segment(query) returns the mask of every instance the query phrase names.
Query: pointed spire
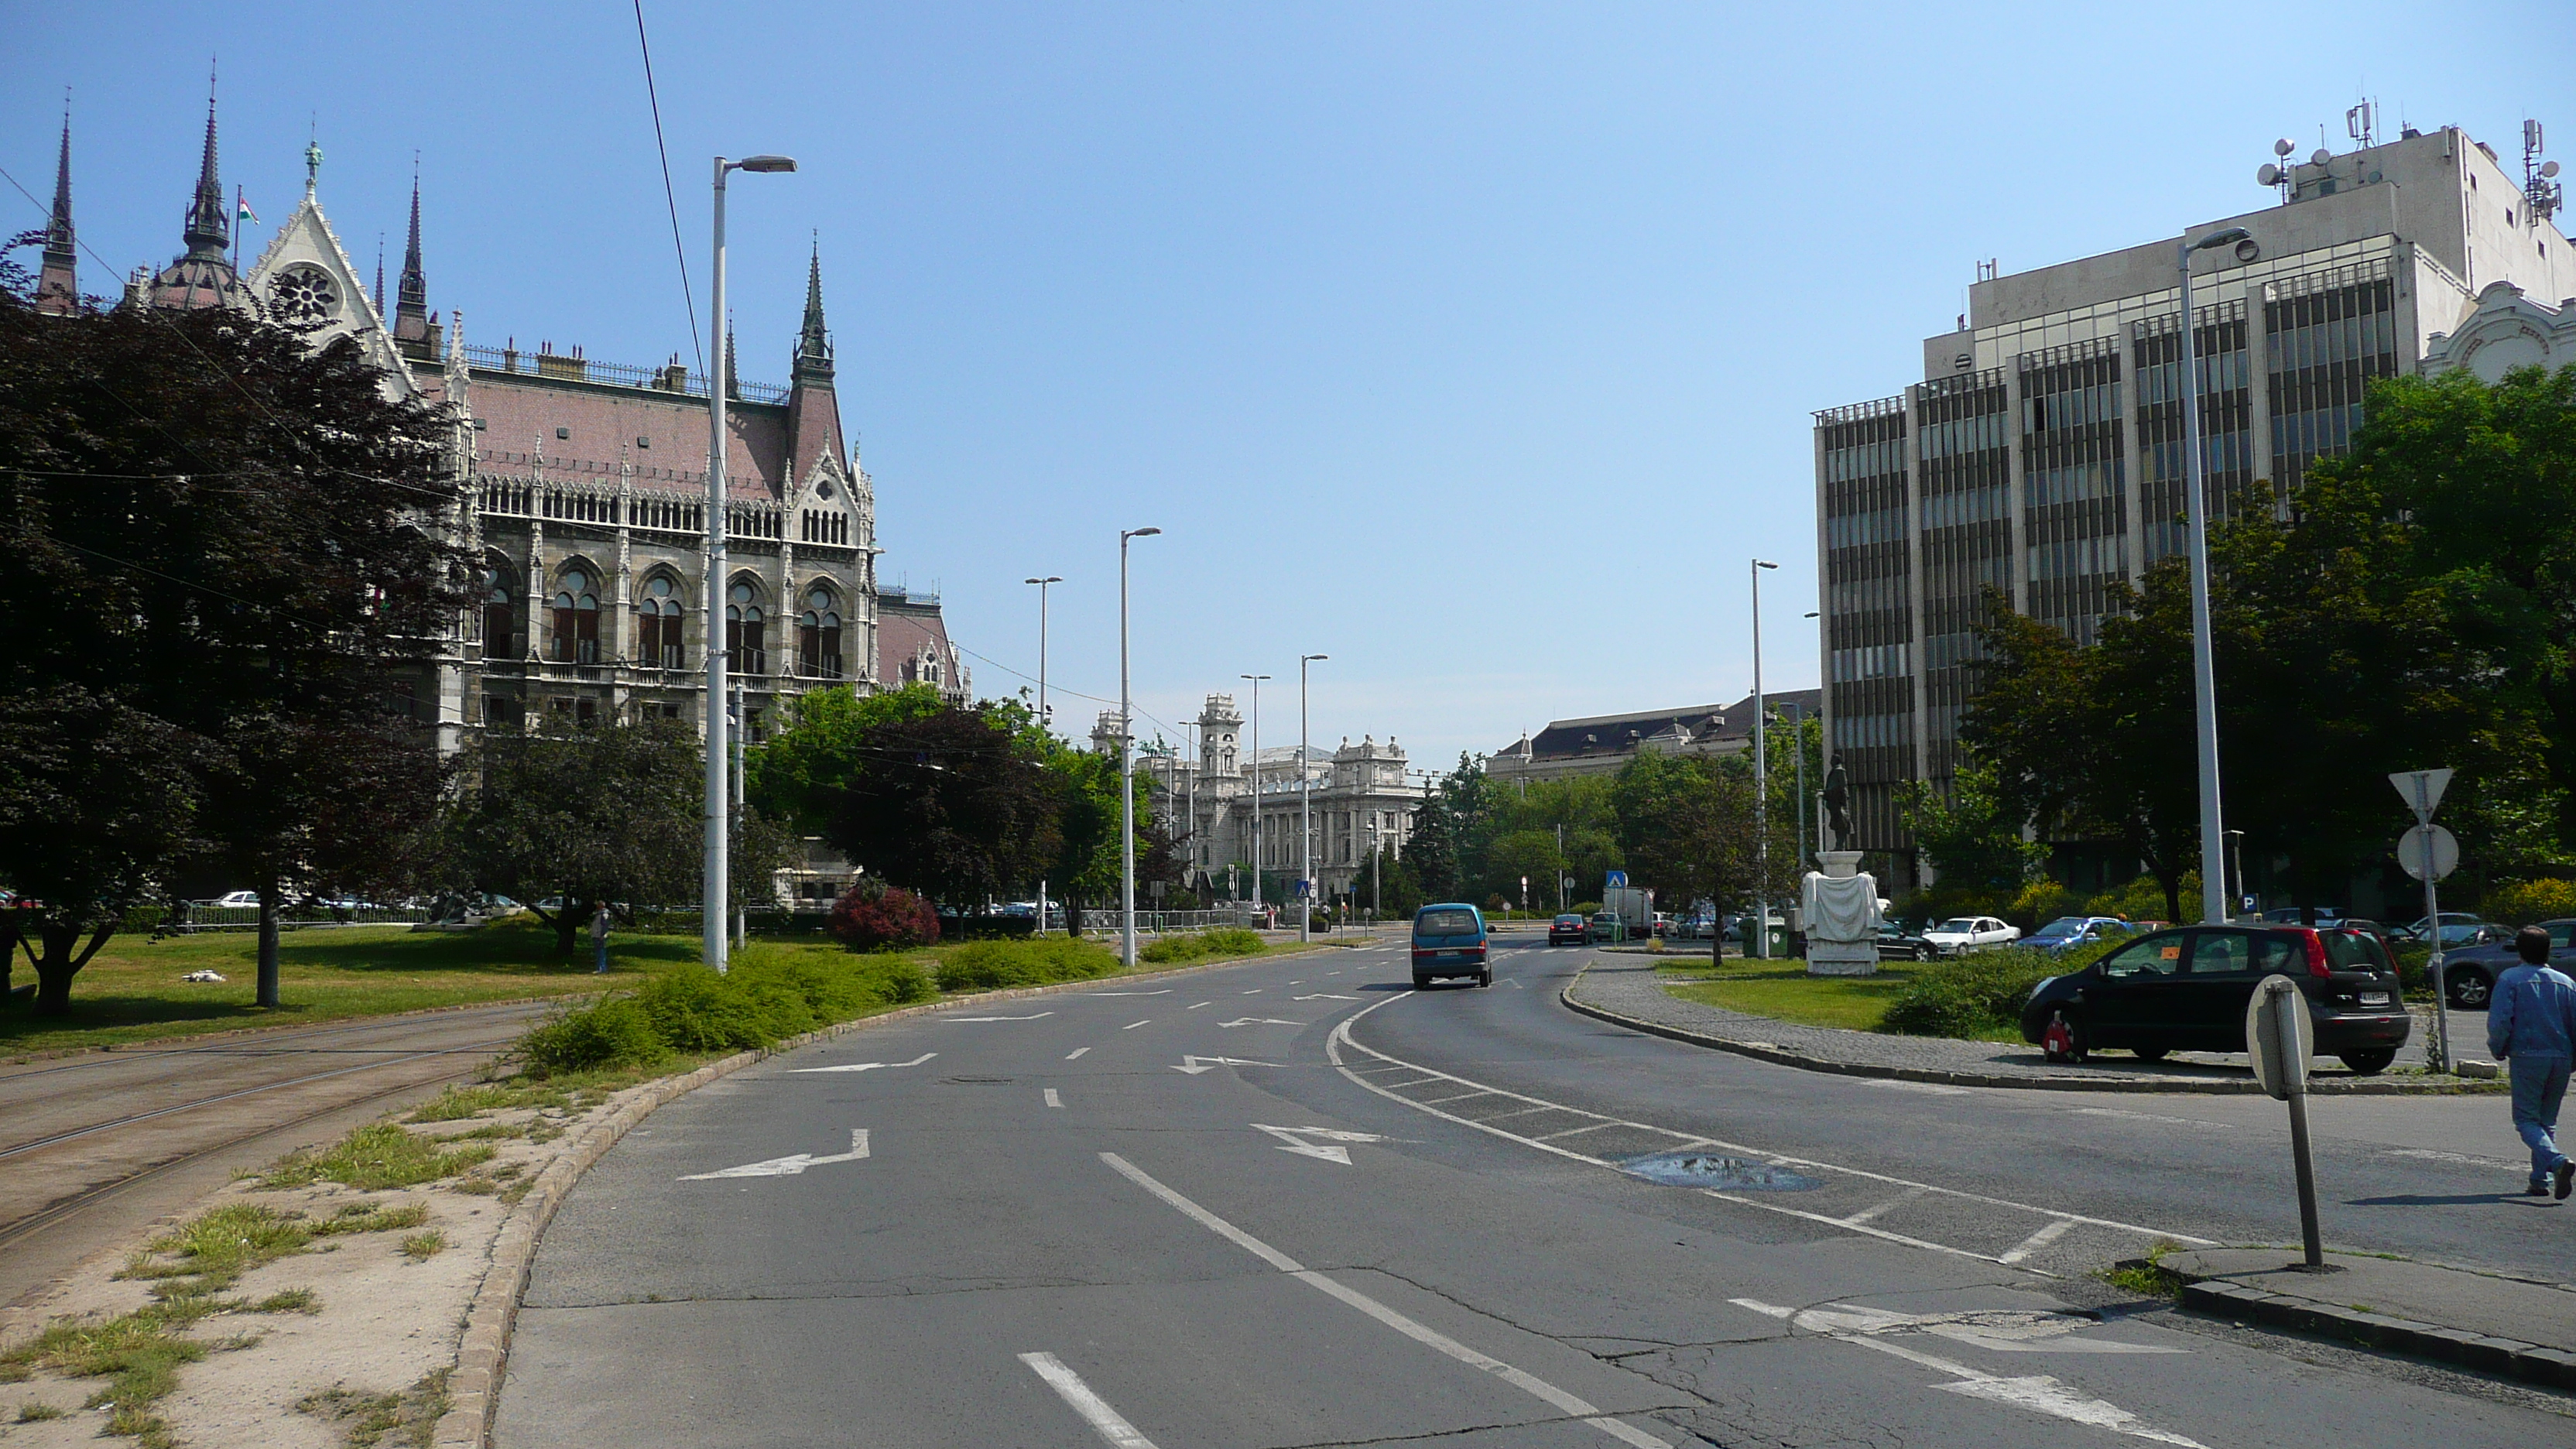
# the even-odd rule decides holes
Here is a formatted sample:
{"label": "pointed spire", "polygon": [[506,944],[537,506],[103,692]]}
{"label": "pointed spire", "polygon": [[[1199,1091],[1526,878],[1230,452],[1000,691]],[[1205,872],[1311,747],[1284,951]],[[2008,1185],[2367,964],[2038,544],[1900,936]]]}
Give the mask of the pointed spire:
{"label": "pointed spire", "polygon": [[422,262],[420,219],[420,181],[416,156],[405,258],[398,284],[394,331],[397,341],[428,344],[434,352],[426,303],[426,285]]}
{"label": "pointed spire", "polygon": [[740,400],[738,352],[734,331],[728,319],[725,343],[725,394],[728,400]]}
{"label": "pointed spire", "polygon": [[373,305],[377,318],[381,321],[385,314],[384,267],[384,234],[380,231],[376,258],[373,291]]}
{"label": "pointed spire", "polygon": [[213,75],[210,69],[210,90],[200,175],[182,236],[190,258],[220,260],[229,247],[232,219],[226,206],[218,174],[216,104]]}
{"label": "pointed spire", "polygon": [[793,365],[793,377],[796,382],[829,382],[833,374],[832,350],[825,324],[819,263],[819,236],[817,232],[809,264],[808,290],[799,342]]}
{"label": "pointed spire", "polygon": [[57,181],[50,219],[45,237],[36,302],[39,309],[51,312],[69,312],[78,306],[76,273],[77,251],[71,205],[70,152],[70,102],[67,90],[59,153]]}

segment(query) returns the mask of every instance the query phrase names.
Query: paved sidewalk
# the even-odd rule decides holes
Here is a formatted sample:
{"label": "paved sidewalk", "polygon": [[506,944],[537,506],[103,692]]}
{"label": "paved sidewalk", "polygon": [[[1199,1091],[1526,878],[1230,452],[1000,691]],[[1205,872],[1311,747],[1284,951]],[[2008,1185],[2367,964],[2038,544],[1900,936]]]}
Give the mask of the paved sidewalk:
{"label": "paved sidewalk", "polygon": [[[2307,1271],[2296,1248],[2224,1248],[2170,1253],[2156,1265],[2184,1279],[2183,1304],[2187,1309],[2355,1340],[2371,1347],[2432,1357],[2485,1373],[2576,1390],[2576,1288],[2379,1256],[2328,1253],[2326,1272]],[[2550,1203],[2535,1210],[2563,1210],[2565,1205]]]}
{"label": "paved sidewalk", "polygon": [[[2082,1065],[2051,1065],[2035,1045],[1892,1035],[1801,1025],[1681,1000],[1664,991],[1652,958],[1599,956],[1562,993],[1567,1006],[1586,1014],[1659,1035],[1811,1070],[1972,1086],[2138,1092],[2252,1093],[2258,1090],[2242,1057],[2184,1052],[2152,1064],[2121,1053],[2105,1053]],[[2481,1089],[2456,1077],[2409,1074],[2355,1075],[2329,1057],[2318,1060],[2312,1081],[2319,1092],[2403,1094]],[[2454,1041],[2466,1046],[2460,1013],[2453,1016]],[[2482,1019],[2474,1039],[2483,1045]]]}

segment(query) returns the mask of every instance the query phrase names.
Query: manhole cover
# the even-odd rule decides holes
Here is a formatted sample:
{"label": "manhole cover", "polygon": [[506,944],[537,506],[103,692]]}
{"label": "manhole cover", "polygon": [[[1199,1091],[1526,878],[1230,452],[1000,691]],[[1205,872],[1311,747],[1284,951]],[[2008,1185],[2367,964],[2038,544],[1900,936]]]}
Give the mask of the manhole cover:
{"label": "manhole cover", "polygon": [[1820,1186],[1817,1180],[1783,1168],[1748,1159],[1697,1152],[1669,1152],[1633,1158],[1621,1164],[1625,1171],[1655,1183],[1727,1190],[1807,1190]]}
{"label": "manhole cover", "polygon": [[941,1079],[942,1084],[981,1085],[1008,1084],[1014,1080],[1010,1077],[959,1076]]}

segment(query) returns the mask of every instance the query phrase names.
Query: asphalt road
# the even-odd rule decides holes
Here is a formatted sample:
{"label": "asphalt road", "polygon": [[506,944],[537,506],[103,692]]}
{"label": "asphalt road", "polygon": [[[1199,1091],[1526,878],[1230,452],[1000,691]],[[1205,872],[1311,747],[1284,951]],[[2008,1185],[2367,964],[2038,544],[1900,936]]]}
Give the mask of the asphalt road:
{"label": "asphalt road", "polygon": [[[590,1170],[548,1231],[520,1317],[498,1418],[501,1449],[582,1445],[1265,1445],[1892,1444],[2515,1445],[2565,1440],[2564,1404],[2531,1395],[2465,1391],[2441,1374],[2183,1320],[2083,1275],[2159,1237],[2291,1237],[2284,1133],[2241,1099],[1924,1092],[1814,1076],[1620,1031],[1564,1011],[1553,994],[1583,953],[1517,946],[1500,954],[1495,988],[1409,992],[1400,951],[1345,951],[941,1012],[771,1060],[665,1107]],[[2400,1212],[2356,1205],[2354,1195],[2471,1198],[2488,1186],[2503,1108],[2487,1100],[2320,1108],[2332,1240],[2494,1246],[2486,1262],[2556,1262],[2569,1214],[2476,1200]],[[1664,1153],[1677,1165],[1668,1183],[1637,1176],[1634,1159]]]}
{"label": "asphalt road", "polygon": [[0,1306],[14,1305],[86,1256],[232,1178],[299,1147],[331,1139],[383,1111],[479,1071],[552,1004],[519,1003],[253,1032],[24,1062],[0,1069],[0,1287]]}

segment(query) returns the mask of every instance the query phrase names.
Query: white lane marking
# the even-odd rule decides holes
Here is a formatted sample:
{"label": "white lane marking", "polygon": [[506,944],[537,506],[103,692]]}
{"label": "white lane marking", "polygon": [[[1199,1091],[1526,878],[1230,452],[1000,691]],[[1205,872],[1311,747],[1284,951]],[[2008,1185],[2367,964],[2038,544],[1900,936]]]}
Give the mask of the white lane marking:
{"label": "white lane marking", "polygon": [[1567,1414],[1585,1416],[1586,1423],[1637,1449],[1673,1449],[1669,1443],[1603,1414],[1599,1408],[1540,1379],[1471,1348],[1322,1273],[1311,1270],[1151,1177],[1117,1154],[1104,1151],[1098,1155],[1108,1166],[1194,1221],[1280,1271],[1364,1313],[1383,1324],[1458,1361],[1497,1376]]}
{"label": "white lane marking", "polygon": [[2013,1248],[2000,1255],[1998,1261],[2007,1265],[2019,1263],[2065,1234],[2074,1225],[2067,1220],[2059,1219],[2046,1223]]}
{"label": "white lane marking", "polygon": [[1053,1011],[1043,1011],[1030,1015],[954,1017],[942,1018],[942,1020],[959,1023],[969,1023],[1036,1020],[1053,1015]]}
{"label": "white lane marking", "polygon": [[818,1156],[804,1152],[706,1173],[682,1176],[681,1181],[800,1175],[810,1167],[865,1159],[870,1156],[869,1129],[852,1129],[850,1150],[842,1154]]}
{"label": "white lane marking", "polygon": [[1581,1127],[1545,1134],[1534,1140],[1546,1141],[1603,1130],[1619,1124],[1611,1123],[1597,1123]]}
{"label": "white lane marking", "polygon": [[[1325,1041],[1329,1061],[1348,1079],[1377,1094],[1433,1116],[1579,1162],[1619,1172],[1620,1164],[1491,1126],[1482,1121],[1439,1110],[1370,1080],[1344,1062],[1343,1048],[1367,1054],[1395,1068],[1409,1069],[1426,1075],[1394,1087],[1409,1087],[1444,1079],[1485,1093],[1674,1139],[1680,1146],[1707,1146],[1784,1166],[1827,1172],[2001,1208],[2154,1238],[2170,1238],[2187,1246],[2216,1246],[2215,1241],[2168,1229],[2162,1230],[1914,1181],[1839,1164],[1787,1156],[1720,1139],[1691,1136],[1669,1128],[1615,1118],[1505,1089],[1484,1087],[1468,1079],[1406,1061],[1357,1043],[1351,1036],[1351,1024],[1373,1011],[1414,997],[1409,993],[1393,995],[1342,1019]],[[1746,1196],[1709,1189],[1697,1189],[1709,1195],[1757,1209],[1839,1227],[1902,1244],[1992,1262],[1997,1257],[1888,1232]]]}
{"label": "white lane marking", "polygon": [[1522,989],[1522,983],[1519,979],[1507,978],[1501,983],[1514,989]]}
{"label": "white lane marking", "polygon": [[1327,1142],[1321,1143],[1308,1142],[1296,1135],[1296,1130],[1255,1123],[1253,1128],[1275,1138],[1279,1150],[1345,1165],[1351,1165],[1351,1158],[1346,1147]]}
{"label": "white lane marking", "polygon": [[1263,988],[1253,988],[1242,992],[1239,994],[1261,994]]}
{"label": "white lane marking", "polygon": [[1220,1065],[1278,1065],[1272,1062],[1236,1059],[1221,1057],[1207,1057],[1185,1054],[1184,1061],[1171,1068],[1189,1074],[1200,1074]]}
{"label": "white lane marking", "polygon": [[1043,1099],[1046,1107],[1059,1109],[1063,1107],[1058,1090],[1053,1087],[1048,1087],[1043,1090]]}
{"label": "white lane marking", "polygon": [[1020,1360],[1028,1366],[1098,1433],[1102,1440],[1118,1449],[1156,1449],[1151,1440],[1137,1430],[1069,1368],[1049,1352],[1019,1354]]}
{"label": "white lane marking", "polygon": [[1331,993],[1314,993],[1294,997],[1293,1000],[1306,1001],[1325,999],[1352,1001],[1360,1000],[1360,997]]}
{"label": "white lane marking", "polygon": [[1896,1208],[1915,1201],[1925,1195],[1925,1189],[1913,1188],[1881,1203],[1851,1215],[1842,1220],[1845,1224],[1855,1226],[1869,1222]]}
{"label": "white lane marking", "polygon": [[1122,1030],[1133,1030],[1150,1023],[1150,1019],[1145,1019],[1131,1023],[1127,1026],[1122,1028]]}
{"label": "white lane marking", "polygon": [[1483,1088],[1451,1096],[1433,1099],[1425,1099],[1420,1105],[1433,1105],[1463,1100],[1474,1097],[1487,1094]]}
{"label": "white lane marking", "polygon": [[1954,1382],[1929,1386],[1939,1390],[1963,1394],[2187,1449],[2206,1449],[2195,1441],[2155,1428],[2113,1404],[2081,1394],[2049,1376],[2004,1378],[1892,1343],[1877,1335],[1886,1330],[1872,1320],[1889,1316],[1837,1305],[1845,1311],[1802,1311],[1738,1297],[1734,1304],[1824,1336],[1878,1350],[1952,1377]]}
{"label": "white lane marking", "polygon": [[2512,1169],[2521,1167],[2526,1164],[2503,1160],[2428,1149],[2388,1149],[2386,1155],[2460,1165],[2487,1168]]}
{"label": "white lane marking", "polygon": [[1290,1020],[1245,1017],[1219,1023],[1222,1028],[1233,1028],[1251,1025],[1296,1025],[1301,1026],[1306,1023]]}
{"label": "white lane marking", "polygon": [[2066,1108],[2074,1114],[2169,1125],[2181,1125],[2211,1130],[2233,1130],[2231,1124],[2112,1108],[2091,1107]]}
{"label": "white lane marking", "polygon": [[1185,1009],[1192,1010],[1200,1009],[1212,1005],[1212,1002],[1203,1001],[1194,1004],[1190,1007]]}
{"label": "white lane marking", "polygon": [[1861,1084],[1868,1087],[1912,1092],[1929,1095],[1966,1095],[1970,1089],[1955,1086],[1896,1079],[1865,1079]]}
{"label": "white lane marking", "polygon": [[1077,1048],[1066,1055],[1065,1060],[1074,1060],[1087,1053],[1092,1048],[1086,1046]]}
{"label": "white lane marking", "polygon": [[1176,988],[1162,988],[1148,991],[1105,991],[1082,993],[1085,997],[1144,997],[1171,993]]}
{"label": "white lane marking", "polygon": [[921,1065],[934,1058],[938,1052],[927,1052],[911,1061],[895,1063],[871,1062],[799,1069],[790,1069],[792,1074],[831,1073],[852,1073],[891,1067],[908,1067]]}

